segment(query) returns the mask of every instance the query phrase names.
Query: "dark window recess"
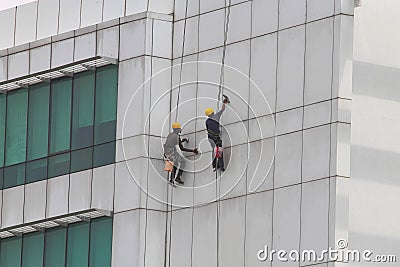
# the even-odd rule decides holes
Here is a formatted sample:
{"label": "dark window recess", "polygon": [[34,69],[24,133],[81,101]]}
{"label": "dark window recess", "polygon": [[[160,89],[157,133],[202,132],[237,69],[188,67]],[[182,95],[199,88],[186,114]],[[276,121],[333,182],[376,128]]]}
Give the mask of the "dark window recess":
{"label": "dark window recess", "polygon": [[91,71],[80,73],[74,76],[73,97],[72,127],[72,150],[93,146],[93,134],[94,112],[95,79],[95,73]]}
{"label": "dark window recess", "polygon": [[28,183],[42,180],[47,178],[47,157],[43,159],[37,160],[29,162],[26,165],[26,183]]}
{"label": "dark window recess", "polygon": [[49,115],[50,89],[50,85],[47,83],[43,83],[36,85],[29,88],[29,101],[28,124],[27,158],[27,161],[42,158],[48,156],[48,137]]}
{"label": "dark window recess", "polygon": [[70,135],[71,113],[72,84],[72,78],[62,78],[51,83],[51,108],[50,119],[51,117],[50,126],[50,154],[52,154],[65,151],[70,149]]}
{"label": "dark window recess", "polygon": [[25,183],[25,163],[21,163],[23,164],[12,165],[14,166],[6,167],[4,170],[4,188],[9,188],[15,186],[21,185]]}
{"label": "dark window recess", "polygon": [[88,169],[92,168],[93,148],[94,147],[89,147],[91,148],[88,148],[71,152],[71,173],[73,172],[77,172]]}
{"label": "dark window recess", "polygon": [[118,70],[115,66],[107,66],[97,70],[96,75],[96,89],[95,112],[95,124],[94,143],[95,145],[112,141],[115,141],[116,131],[117,98]]}
{"label": "dark window recess", "polygon": [[4,179],[4,168],[0,168],[0,189],[3,189]]}
{"label": "dark window recess", "polygon": [[0,167],[3,167],[4,165],[4,155],[5,139],[5,135],[6,115],[6,94],[0,94]]}
{"label": "dark window recess", "polygon": [[94,147],[93,158],[93,168],[102,166],[114,163],[115,161],[115,147],[116,143],[114,142],[104,144],[100,145]]}
{"label": "dark window recess", "polygon": [[63,154],[62,154],[50,157],[48,163],[48,176],[49,178],[67,174],[70,172],[70,153],[65,153]]}

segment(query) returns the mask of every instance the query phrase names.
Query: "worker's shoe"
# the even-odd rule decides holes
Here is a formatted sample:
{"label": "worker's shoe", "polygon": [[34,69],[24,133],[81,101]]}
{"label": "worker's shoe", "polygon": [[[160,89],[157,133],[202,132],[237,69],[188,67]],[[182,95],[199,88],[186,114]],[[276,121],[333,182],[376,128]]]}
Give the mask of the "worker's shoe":
{"label": "worker's shoe", "polygon": [[181,177],[177,177],[175,180],[175,182],[179,183],[179,184],[183,185],[185,183],[179,178]]}

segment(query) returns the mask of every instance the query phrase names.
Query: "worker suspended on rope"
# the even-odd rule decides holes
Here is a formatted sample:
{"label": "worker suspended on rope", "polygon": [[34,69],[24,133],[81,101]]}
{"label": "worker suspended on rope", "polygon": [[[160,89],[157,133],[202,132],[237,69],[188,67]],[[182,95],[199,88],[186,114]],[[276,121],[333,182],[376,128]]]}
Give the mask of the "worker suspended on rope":
{"label": "worker suspended on rope", "polygon": [[180,136],[181,130],[181,126],[178,122],[174,122],[172,125],[173,132],[168,135],[166,141],[164,145],[164,156],[166,161],[166,165],[165,170],[172,172],[170,176],[170,181],[173,185],[175,181],[180,184],[184,184],[181,178],[183,171],[185,161],[182,151],[187,152],[191,152],[195,154],[199,154],[197,148],[190,149],[183,147],[183,143],[188,142],[187,138],[181,139]]}
{"label": "worker suspended on rope", "polygon": [[215,172],[218,168],[222,171],[225,171],[223,156],[223,147],[221,137],[220,124],[220,120],[221,116],[225,109],[226,104],[230,102],[228,98],[224,94],[224,98],[221,110],[219,110],[216,114],[212,108],[206,108],[205,113],[208,118],[206,121],[206,126],[208,134],[208,138],[211,146],[213,150],[212,155],[212,165]]}

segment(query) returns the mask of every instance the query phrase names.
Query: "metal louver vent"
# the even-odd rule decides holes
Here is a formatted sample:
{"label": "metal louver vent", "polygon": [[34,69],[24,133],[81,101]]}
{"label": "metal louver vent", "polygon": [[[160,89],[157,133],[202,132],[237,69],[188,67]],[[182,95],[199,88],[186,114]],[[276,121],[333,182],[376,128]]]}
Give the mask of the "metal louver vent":
{"label": "metal louver vent", "polygon": [[15,236],[19,236],[23,234],[28,233],[39,231],[43,231],[46,229],[61,226],[65,227],[73,223],[84,221],[89,221],[96,218],[107,216],[109,217],[113,215],[112,211],[103,210],[99,209],[90,209],[64,215],[33,222],[14,226],[5,228],[0,230],[0,238],[6,238]]}
{"label": "metal louver vent", "polygon": [[97,68],[111,64],[117,64],[118,60],[116,59],[98,56],[94,57],[72,63],[45,71],[40,72],[24,76],[14,79],[6,81],[0,83],[0,93],[5,93],[9,91],[43,82],[49,82],[54,79],[66,76],[72,76],[77,73],[89,70],[94,70]]}

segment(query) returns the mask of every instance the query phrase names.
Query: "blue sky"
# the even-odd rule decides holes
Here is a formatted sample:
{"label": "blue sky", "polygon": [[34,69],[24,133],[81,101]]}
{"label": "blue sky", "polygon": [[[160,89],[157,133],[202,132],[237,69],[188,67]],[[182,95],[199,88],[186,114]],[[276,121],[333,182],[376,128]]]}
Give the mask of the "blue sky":
{"label": "blue sky", "polygon": [[36,1],[38,0],[0,0],[0,10],[2,10],[17,6],[23,4]]}

